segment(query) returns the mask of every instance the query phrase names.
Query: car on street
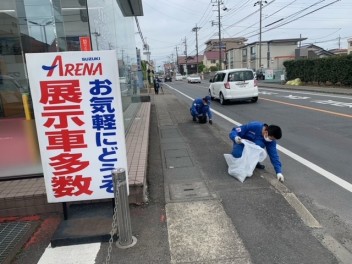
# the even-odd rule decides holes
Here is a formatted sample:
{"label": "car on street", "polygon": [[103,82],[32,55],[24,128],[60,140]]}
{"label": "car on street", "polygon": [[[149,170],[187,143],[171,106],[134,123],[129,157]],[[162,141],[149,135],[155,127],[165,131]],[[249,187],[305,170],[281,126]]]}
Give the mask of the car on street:
{"label": "car on street", "polygon": [[200,76],[196,75],[191,75],[187,77],[188,84],[189,83],[201,83],[201,79]]}
{"label": "car on street", "polygon": [[165,75],[164,80],[164,82],[172,82],[172,77],[169,75]]}
{"label": "car on street", "polygon": [[121,83],[126,83],[126,77],[119,77],[120,84]]}
{"label": "car on street", "polygon": [[183,76],[182,75],[177,73],[175,76],[175,80],[178,81],[183,79]]}
{"label": "car on street", "polygon": [[209,94],[212,100],[218,99],[222,105],[231,100],[249,100],[254,103],[258,101],[258,90],[257,81],[254,73],[251,69],[241,68],[235,69],[230,69],[218,71],[212,79],[210,79]]}

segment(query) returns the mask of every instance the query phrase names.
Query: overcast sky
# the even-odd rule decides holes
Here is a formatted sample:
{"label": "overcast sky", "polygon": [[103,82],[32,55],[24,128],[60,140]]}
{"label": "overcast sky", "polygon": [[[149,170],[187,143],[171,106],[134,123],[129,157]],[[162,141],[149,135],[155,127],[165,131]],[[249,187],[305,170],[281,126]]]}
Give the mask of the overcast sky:
{"label": "overcast sky", "polygon": [[[216,0],[142,0],[144,15],[138,18],[143,36],[150,47],[151,59],[156,61],[157,66],[176,57],[176,45],[178,49],[178,54],[182,56],[185,49],[184,39],[187,38],[187,54],[196,55],[196,33],[191,31],[196,25],[200,27],[198,34],[199,54],[203,54],[206,40],[218,38],[218,25],[212,26],[212,21],[217,22],[218,8]],[[263,0],[262,17],[262,41],[286,38],[297,38],[301,36],[308,39],[303,43],[313,43],[326,49],[341,48],[347,48],[347,38],[352,37],[352,0],[267,0],[267,3]],[[260,18],[259,5],[253,6],[259,0],[223,0],[221,7],[221,38],[238,37],[244,37],[248,39],[247,43],[259,41],[259,24]],[[140,37],[136,34],[137,46],[142,48],[142,42]],[[223,8],[228,8],[224,12]]]}

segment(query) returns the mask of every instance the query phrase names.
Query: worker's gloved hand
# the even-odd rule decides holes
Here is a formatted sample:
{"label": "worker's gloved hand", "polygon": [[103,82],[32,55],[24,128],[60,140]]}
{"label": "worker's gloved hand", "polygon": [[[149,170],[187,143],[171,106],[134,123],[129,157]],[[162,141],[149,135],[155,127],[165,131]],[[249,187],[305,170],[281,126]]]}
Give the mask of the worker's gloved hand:
{"label": "worker's gloved hand", "polygon": [[211,124],[212,126],[213,122],[210,118],[209,120],[209,124]]}
{"label": "worker's gloved hand", "polygon": [[235,138],[235,143],[240,144],[242,143],[242,141],[241,137],[237,136]]}
{"label": "worker's gloved hand", "polygon": [[280,182],[284,182],[284,177],[282,173],[277,173],[277,178]]}

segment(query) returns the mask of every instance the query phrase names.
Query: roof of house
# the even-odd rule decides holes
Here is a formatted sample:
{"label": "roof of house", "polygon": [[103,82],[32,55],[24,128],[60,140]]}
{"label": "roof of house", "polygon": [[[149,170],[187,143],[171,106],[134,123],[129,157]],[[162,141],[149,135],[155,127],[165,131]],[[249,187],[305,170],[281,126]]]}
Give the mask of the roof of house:
{"label": "roof of house", "polygon": [[[219,59],[219,51],[205,51],[204,53],[204,57],[208,58],[206,59],[209,60],[215,60]],[[221,54],[222,58],[225,58],[225,53],[223,50]]]}
{"label": "roof of house", "polygon": [[[245,42],[247,39],[243,37],[239,37],[237,38],[223,38],[222,37],[221,42]],[[207,43],[207,45],[213,42],[214,42],[218,43],[219,41],[219,39],[211,39],[205,42],[206,45]]]}
{"label": "roof of house", "polygon": [[331,49],[327,51],[334,53],[335,54],[347,53],[348,51],[348,49]]}
{"label": "roof of house", "polygon": [[314,44],[304,44],[299,47],[297,48],[304,49],[310,48],[319,49],[324,49]]}
{"label": "roof of house", "polygon": [[[277,39],[261,41],[261,43],[283,43],[294,42],[298,42],[306,40],[308,38],[290,38],[288,39]],[[258,43],[259,43],[259,41],[255,41],[255,42],[250,43],[245,46],[248,46],[254,45]]]}
{"label": "roof of house", "polygon": [[[187,56],[187,63],[190,64],[197,64],[197,58],[196,54],[195,56],[188,55],[190,56]],[[186,56],[178,56],[178,64],[186,64]],[[204,57],[203,55],[198,55],[198,63],[202,62]]]}
{"label": "roof of house", "polygon": [[307,44],[303,45],[297,48],[300,49],[309,49],[313,50],[316,55],[319,56],[323,55],[327,55],[329,56],[334,55],[334,53],[326,50],[314,44]]}

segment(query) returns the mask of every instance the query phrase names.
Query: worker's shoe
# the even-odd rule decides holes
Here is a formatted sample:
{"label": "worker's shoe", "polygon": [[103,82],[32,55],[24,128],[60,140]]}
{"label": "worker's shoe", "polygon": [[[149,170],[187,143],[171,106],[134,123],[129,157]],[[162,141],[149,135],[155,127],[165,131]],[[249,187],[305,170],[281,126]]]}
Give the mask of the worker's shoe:
{"label": "worker's shoe", "polygon": [[265,169],[265,165],[262,164],[258,162],[256,166],[257,169]]}
{"label": "worker's shoe", "polygon": [[195,116],[193,116],[193,121],[196,122],[197,120]]}

